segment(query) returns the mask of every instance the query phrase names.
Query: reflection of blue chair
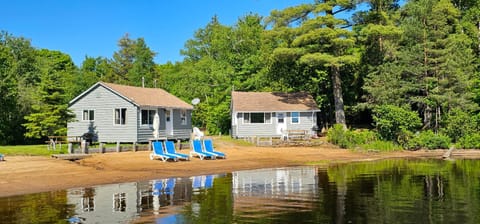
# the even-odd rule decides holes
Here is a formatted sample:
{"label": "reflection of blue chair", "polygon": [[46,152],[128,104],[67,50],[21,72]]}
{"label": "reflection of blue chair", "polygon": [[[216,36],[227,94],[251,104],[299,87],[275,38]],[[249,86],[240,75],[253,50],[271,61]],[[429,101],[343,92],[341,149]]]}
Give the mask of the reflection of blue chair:
{"label": "reflection of blue chair", "polygon": [[165,194],[169,195],[173,195],[174,191],[175,183],[175,178],[169,178],[166,182],[165,189],[164,187],[165,193]]}
{"label": "reflection of blue chair", "polygon": [[159,218],[157,218],[155,223],[158,224],[181,223],[185,223],[185,221],[182,215],[178,214],[174,214],[176,215],[170,215]]}
{"label": "reflection of blue chair", "polygon": [[190,153],[191,156],[196,155],[198,155],[201,160],[208,157],[208,158],[215,159],[216,157],[216,155],[208,152],[203,151],[203,149],[202,144],[200,140],[192,140],[192,150]]}
{"label": "reflection of blue chair", "polygon": [[217,151],[215,151],[213,144],[212,139],[205,139],[203,142],[205,151],[216,155],[216,157],[223,157],[225,160],[226,156],[224,153]]}
{"label": "reflection of blue chair", "polygon": [[207,175],[205,179],[205,188],[209,188],[213,187],[213,183],[214,179],[213,175]]}
{"label": "reflection of blue chair", "polygon": [[159,196],[163,190],[164,189],[163,182],[162,180],[156,180],[153,182],[152,191],[152,195],[155,196]]}
{"label": "reflection of blue chair", "polygon": [[168,155],[172,155],[180,159],[190,160],[188,159],[190,159],[189,155],[178,153],[176,152],[174,143],[171,141],[165,141],[165,147],[167,156]]}
{"label": "reflection of blue chair", "polygon": [[193,189],[209,188],[213,187],[214,175],[208,175],[204,176],[194,176],[192,181],[192,185]]}
{"label": "reflection of blue chair", "polygon": [[159,158],[163,160],[164,162],[169,159],[171,159],[175,161],[177,161],[177,157],[176,157],[172,155],[165,154],[163,147],[163,144],[160,142],[156,141],[152,143],[153,150],[151,154],[150,155],[150,159],[152,160],[158,157]]}
{"label": "reflection of blue chair", "polygon": [[202,187],[202,177],[204,176],[194,176],[192,182],[192,187],[195,189],[197,189]]}

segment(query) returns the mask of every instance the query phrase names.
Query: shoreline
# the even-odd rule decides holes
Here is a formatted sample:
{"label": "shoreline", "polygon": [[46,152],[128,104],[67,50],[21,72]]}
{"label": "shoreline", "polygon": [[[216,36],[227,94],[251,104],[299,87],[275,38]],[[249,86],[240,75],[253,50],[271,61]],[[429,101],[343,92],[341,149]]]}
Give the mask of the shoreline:
{"label": "shoreline", "polygon": [[[228,173],[233,171],[306,165],[326,165],[338,163],[370,161],[385,159],[416,158],[436,158],[441,159],[446,150],[378,152],[357,152],[338,148],[327,143],[313,147],[268,147],[240,146],[233,143],[217,141],[216,150],[227,153],[227,159],[207,160],[201,160],[195,156],[189,161],[167,162],[149,159],[149,151],[96,154],[84,159],[75,161],[61,160],[47,157],[33,156],[7,156],[4,161],[0,163],[0,197],[5,197],[26,194],[85,187],[107,184],[141,181],[173,177],[187,177],[199,175]],[[452,158],[465,158],[480,159],[480,150],[455,150],[452,154]],[[189,150],[179,150],[180,153],[188,154]]]}

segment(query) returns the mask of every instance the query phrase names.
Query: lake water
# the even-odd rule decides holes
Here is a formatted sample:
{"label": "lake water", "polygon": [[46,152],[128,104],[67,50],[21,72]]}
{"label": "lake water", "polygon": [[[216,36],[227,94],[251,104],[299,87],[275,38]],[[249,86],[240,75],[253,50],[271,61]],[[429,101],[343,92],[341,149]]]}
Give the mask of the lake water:
{"label": "lake water", "polygon": [[480,223],[480,160],[457,160],[453,161],[431,160],[407,160],[403,159],[331,165],[323,168],[311,166],[241,171],[231,173],[179,178],[160,179],[148,181],[106,185],[0,198],[0,223],[67,223],[77,221],[84,223]]}

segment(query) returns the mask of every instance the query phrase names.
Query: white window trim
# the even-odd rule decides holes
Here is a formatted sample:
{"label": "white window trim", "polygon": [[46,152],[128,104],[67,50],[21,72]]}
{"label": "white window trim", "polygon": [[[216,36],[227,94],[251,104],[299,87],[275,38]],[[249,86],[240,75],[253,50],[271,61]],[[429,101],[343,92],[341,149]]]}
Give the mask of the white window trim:
{"label": "white window trim", "polygon": [[[115,108],[113,110],[113,125],[116,126],[123,126],[127,125],[127,115],[126,111],[127,113],[127,108],[123,107],[119,108]],[[125,109],[125,115],[124,122],[125,120],[124,124],[121,124],[121,122],[119,123],[120,124],[116,124],[115,119],[115,111],[118,109],[120,110],[120,117],[121,115],[121,110],[124,109]],[[120,122],[122,120],[120,118]]]}
{"label": "white window trim", "polygon": [[149,115],[150,111],[155,111],[153,112],[157,113],[157,110],[155,109],[140,109],[140,125],[143,126],[148,126],[152,127],[153,125],[153,121],[154,117],[152,117],[151,124],[147,123],[149,124],[142,124],[143,119],[143,115],[142,111],[149,111],[148,113]]}
{"label": "white window trim", "polygon": [[181,125],[187,125],[188,121],[187,123],[187,110],[183,109],[181,110],[180,111],[180,115]]}
{"label": "white window trim", "polygon": [[[95,121],[95,116],[96,118],[95,114],[95,110],[93,109],[83,109],[82,112],[82,121],[86,122]],[[89,120],[90,116],[90,111],[94,111],[93,112],[94,119],[93,120]],[[86,121],[84,118],[84,112],[87,111],[88,111],[88,118]]]}
{"label": "white window trim", "polygon": [[[272,124],[272,120],[273,118],[272,113],[274,112],[240,112],[238,113],[242,113],[242,124],[251,125],[255,125],[268,124]],[[252,117],[251,114],[254,113],[263,113],[264,115],[264,122],[262,123],[252,123],[251,121]],[[267,123],[265,118],[265,114],[270,114],[270,122]],[[247,124],[245,121],[245,114],[249,114],[249,121]]]}
{"label": "white window trim", "polygon": [[[301,115],[300,117],[300,112],[294,111],[295,112],[290,112],[290,123],[293,124],[300,124],[300,119]],[[298,117],[296,118],[298,118],[298,122],[294,123],[293,121],[293,117],[294,118],[292,114],[294,113],[298,113]]]}

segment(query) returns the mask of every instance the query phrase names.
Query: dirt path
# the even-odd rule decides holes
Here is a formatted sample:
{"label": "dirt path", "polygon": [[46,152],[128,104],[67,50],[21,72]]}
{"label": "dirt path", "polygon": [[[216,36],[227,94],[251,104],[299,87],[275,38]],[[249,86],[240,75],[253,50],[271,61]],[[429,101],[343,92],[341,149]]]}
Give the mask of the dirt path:
{"label": "dirt path", "polygon": [[[185,177],[206,174],[224,173],[239,170],[297,165],[304,165],[311,162],[344,162],[373,160],[386,158],[429,157],[441,158],[445,151],[441,150],[435,151],[428,151],[377,153],[353,152],[349,150],[339,149],[327,144],[315,147],[284,147],[280,148],[240,146],[225,142],[216,142],[216,149],[224,152],[228,155],[227,159],[207,160],[202,160],[192,157],[191,161],[165,162],[158,160],[150,160],[148,151],[97,154],[85,159],[73,162],[43,157],[30,157],[26,156],[6,157],[6,161],[0,163],[0,197],[78,187],[85,187],[94,185],[145,180],[170,177]],[[480,151],[458,151],[451,154],[455,156],[480,158]],[[179,151],[188,154],[187,150]]]}

